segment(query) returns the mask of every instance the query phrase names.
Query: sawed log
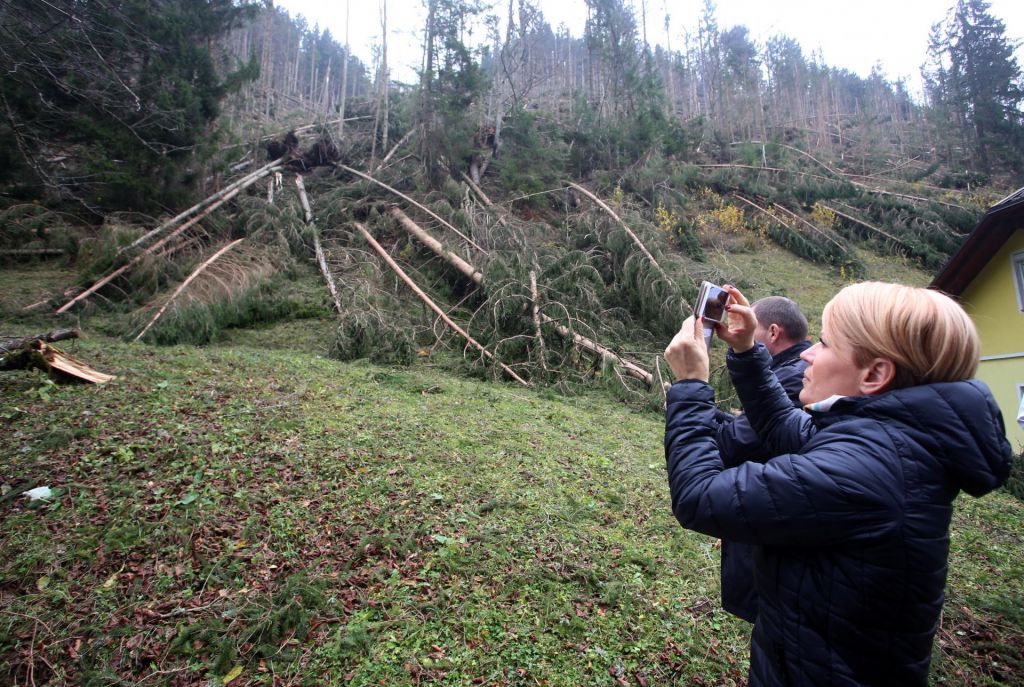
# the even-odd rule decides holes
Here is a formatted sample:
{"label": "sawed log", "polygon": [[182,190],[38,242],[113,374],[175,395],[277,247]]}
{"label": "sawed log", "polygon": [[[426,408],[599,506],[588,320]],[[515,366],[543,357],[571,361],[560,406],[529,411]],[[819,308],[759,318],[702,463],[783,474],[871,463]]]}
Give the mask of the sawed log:
{"label": "sawed log", "polygon": [[511,377],[523,386],[530,387],[530,383],[523,379],[514,371],[498,359],[457,324],[424,292],[415,283],[372,236],[362,224],[356,222],[354,225],[370,245],[403,282],[450,328],[461,336],[489,360],[498,365]]}

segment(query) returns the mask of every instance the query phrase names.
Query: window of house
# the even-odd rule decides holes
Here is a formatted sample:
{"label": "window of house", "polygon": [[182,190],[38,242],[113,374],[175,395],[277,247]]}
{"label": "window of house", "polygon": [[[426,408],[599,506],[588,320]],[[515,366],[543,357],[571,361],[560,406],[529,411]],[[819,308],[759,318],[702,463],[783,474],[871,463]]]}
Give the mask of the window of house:
{"label": "window of house", "polygon": [[1011,258],[1019,310],[1024,313],[1024,251],[1020,251],[1013,254]]}

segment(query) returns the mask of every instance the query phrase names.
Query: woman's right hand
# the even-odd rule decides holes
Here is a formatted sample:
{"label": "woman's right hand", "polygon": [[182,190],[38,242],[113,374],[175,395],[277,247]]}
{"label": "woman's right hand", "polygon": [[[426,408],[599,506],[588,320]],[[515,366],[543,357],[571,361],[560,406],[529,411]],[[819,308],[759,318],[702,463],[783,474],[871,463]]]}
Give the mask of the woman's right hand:
{"label": "woman's right hand", "polygon": [[757,325],[757,319],[747,299],[736,287],[727,284],[722,287],[730,296],[726,309],[728,313],[728,324],[720,323],[716,325],[716,332],[721,340],[728,344],[737,353],[743,353],[749,351],[755,344],[754,335]]}

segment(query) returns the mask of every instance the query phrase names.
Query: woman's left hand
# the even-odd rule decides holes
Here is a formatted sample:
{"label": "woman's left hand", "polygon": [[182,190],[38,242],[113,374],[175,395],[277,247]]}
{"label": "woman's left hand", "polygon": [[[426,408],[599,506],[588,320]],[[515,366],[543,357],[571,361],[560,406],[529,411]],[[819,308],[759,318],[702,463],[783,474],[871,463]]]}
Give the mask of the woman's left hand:
{"label": "woman's left hand", "polygon": [[686,319],[679,330],[665,350],[665,358],[677,380],[686,379],[694,379],[708,382],[709,374],[709,361],[708,352],[703,335],[703,327],[701,321],[691,316]]}

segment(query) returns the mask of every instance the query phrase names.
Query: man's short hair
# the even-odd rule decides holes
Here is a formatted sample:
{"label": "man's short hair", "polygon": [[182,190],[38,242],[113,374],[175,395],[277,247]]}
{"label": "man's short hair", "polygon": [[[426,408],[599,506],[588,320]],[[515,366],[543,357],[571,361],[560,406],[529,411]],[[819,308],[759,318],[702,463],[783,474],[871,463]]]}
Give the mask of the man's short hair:
{"label": "man's short hair", "polygon": [[766,328],[772,324],[778,325],[785,332],[785,337],[792,341],[802,341],[806,339],[808,334],[808,322],[798,305],[791,299],[780,296],[769,296],[755,302],[752,307],[759,323]]}

